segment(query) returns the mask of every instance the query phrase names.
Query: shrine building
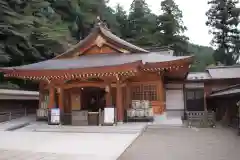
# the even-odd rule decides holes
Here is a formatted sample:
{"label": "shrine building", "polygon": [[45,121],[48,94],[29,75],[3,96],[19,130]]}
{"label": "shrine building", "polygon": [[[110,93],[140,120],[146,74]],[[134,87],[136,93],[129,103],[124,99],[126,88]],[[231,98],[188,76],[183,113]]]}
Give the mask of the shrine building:
{"label": "shrine building", "polygon": [[11,77],[39,82],[39,107],[37,115],[40,117],[48,117],[48,110],[52,108],[59,108],[63,117],[62,120],[64,124],[72,124],[71,116],[80,116],[80,111],[85,111],[89,114],[97,114],[106,107],[114,107],[116,111],[116,121],[121,122],[125,121],[127,111],[132,108],[133,101],[144,100],[148,102],[151,107],[153,113],[153,117],[160,117],[165,114],[167,110],[184,110],[184,99],[183,84],[189,71],[190,66],[193,61],[193,56],[173,56],[171,50],[164,50],[151,52],[127,42],[113,34],[108,28],[99,22],[92,30],[88,36],[65,52],[52,59],[32,64],[20,66],[3,68],[1,69],[5,77]]}

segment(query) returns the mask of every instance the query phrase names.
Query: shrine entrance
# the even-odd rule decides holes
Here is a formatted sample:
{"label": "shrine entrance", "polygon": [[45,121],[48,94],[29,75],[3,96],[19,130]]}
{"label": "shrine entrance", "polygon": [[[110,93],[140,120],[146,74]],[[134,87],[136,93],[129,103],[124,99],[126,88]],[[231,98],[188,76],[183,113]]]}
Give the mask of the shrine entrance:
{"label": "shrine entrance", "polygon": [[86,87],[81,89],[82,90],[82,94],[81,101],[82,110],[88,110],[90,112],[98,112],[100,108],[102,110],[103,110],[105,106],[106,102],[105,98],[105,94],[106,94],[104,89],[103,88],[91,87]]}

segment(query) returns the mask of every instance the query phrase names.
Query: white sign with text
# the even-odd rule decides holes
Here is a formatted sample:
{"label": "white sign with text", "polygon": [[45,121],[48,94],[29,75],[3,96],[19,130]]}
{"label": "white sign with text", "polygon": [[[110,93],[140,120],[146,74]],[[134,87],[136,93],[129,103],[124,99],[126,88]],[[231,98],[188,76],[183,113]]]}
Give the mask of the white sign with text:
{"label": "white sign with text", "polygon": [[113,108],[104,108],[104,123],[109,124],[113,124],[114,122],[115,113],[115,109]]}

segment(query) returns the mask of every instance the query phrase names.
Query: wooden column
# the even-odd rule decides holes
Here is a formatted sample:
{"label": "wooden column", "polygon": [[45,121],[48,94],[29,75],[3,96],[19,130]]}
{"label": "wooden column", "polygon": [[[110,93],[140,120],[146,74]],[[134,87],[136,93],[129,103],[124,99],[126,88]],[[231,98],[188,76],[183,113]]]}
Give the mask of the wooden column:
{"label": "wooden column", "polygon": [[49,97],[48,108],[50,109],[54,107],[55,105],[55,90],[54,86],[50,86],[49,89]]}
{"label": "wooden column", "polygon": [[106,86],[109,88],[107,89],[105,97],[106,101],[106,106],[111,106],[112,104],[112,98],[111,89],[111,85],[110,84]]}
{"label": "wooden column", "polygon": [[44,95],[42,90],[39,90],[39,104],[38,108],[40,109],[42,106],[41,107],[42,102],[44,99]]}
{"label": "wooden column", "polygon": [[117,94],[115,95],[117,95],[116,100],[117,116],[117,121],[119,122],[123,122],[124,116],[123,100],[122,89],[121,84],[119,78],[117,81],[116,90]]}
{"label": "wooden column", "polygon": [[129,109],[131,105],[131,89],[128,83],[126,86],[126,106],[127,104],[126,108]]}
{"label": "wooden column", "polygon": [[161,113],[165,112],[166,108],[166,104],[165,95],[166,94],[164,86],[163,77],[161,77],[159,81],[158,87],[159,93],[160,108],[159,109],[158,114],[163,114]]}
{"label": "wooden column", "polygon": [[39,87],[39,107],[37,108],[41,108],[42,101],[44,100],[44,91],[43,93],[44,89],[43,91],[44,86],[42,82],[40,82]]}
{"label": "wooden column", "polygon": [[58,97],[58,102],[59,108],[61,112],[64,112],[64,90],[61,88],[59,88],[58,91],[59,97],[58,95],[59,99]]}

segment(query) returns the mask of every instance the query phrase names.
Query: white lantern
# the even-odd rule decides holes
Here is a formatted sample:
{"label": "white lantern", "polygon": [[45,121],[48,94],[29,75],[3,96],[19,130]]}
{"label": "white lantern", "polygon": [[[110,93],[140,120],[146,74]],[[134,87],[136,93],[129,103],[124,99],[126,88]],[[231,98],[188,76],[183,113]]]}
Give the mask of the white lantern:
{"label": "white lantern", "polygon": [[110,87],[108,86],[105,87],[105,92],[109,93],[108,92],[110,91]]}

